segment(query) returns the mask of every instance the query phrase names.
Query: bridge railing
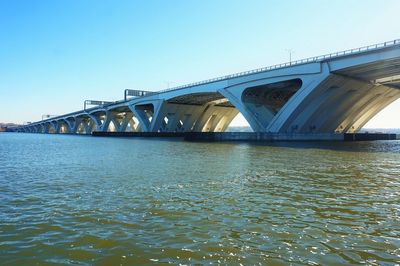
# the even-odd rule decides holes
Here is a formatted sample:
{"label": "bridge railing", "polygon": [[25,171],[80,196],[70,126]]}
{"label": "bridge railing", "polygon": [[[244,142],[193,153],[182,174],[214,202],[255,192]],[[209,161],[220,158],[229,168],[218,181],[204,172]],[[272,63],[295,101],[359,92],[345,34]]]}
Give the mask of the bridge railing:
{"label": "bridge railing", "polygon": [[291,66],[305,64],[305,63],[320,62],[325,60],[334,58],[342,56],[352,55],[365,52],[384,48],[397,45],[400,45],[400,38],[395,40],[389,41],[372,45],[355,48],[337,52],[298,60],[279,64],[251,70],[228,75],[196,82],[158,91],[157,93],[161,93],[173,91],[195,86],[200,85],[206,84],[218,81],[227,80],[232,78],[239,77],[262,72],[283,68]]}

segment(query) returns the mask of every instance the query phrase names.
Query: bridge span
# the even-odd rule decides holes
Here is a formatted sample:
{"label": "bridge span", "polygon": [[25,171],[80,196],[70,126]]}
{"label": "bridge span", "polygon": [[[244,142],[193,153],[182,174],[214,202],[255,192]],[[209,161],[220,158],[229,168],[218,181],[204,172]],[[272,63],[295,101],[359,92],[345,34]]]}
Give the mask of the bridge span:
{"label": "bridge span", "polygon": [[108,132],[223,132],[238,113],[241,113],[255,132],[315,134],[322,133],[353,133],[358,131],[374,116],[388,105],[400,97],[400,39],[383,43],[301,60],[212,79],[158,92],[126,91],[124,100],[113,102],[94,102],[97,106],[68,114],[52,117],[11,129],[16,132],[90,134],[95,131]]}

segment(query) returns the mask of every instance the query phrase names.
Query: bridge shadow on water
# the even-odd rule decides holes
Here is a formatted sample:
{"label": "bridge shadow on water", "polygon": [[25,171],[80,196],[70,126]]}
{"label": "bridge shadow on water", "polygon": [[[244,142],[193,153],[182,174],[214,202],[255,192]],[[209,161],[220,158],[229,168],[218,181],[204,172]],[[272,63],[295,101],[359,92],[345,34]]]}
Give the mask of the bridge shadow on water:
{"label": "bridge shadow on water", "polygon": [[135,140],[148,141],[173,142],[180,142],[213,145],[245,145],[257,147],[276,147],[300,149],[314,149],[338,151],[351,152],[389,152],[400,153],[400,140],[385,140],[363,141],[342,141],[338,140],[326,141],[272,141],[236,140],[235,141],[231,140],[220,141],[216,140],[193,140],[187,141],[182,137],[132,137],[128,136],[118,137],[114,137],[104,136],[95,138],[106,138],[130,140],[135,139]]}
{"label": "bridge shadow on water", "polygon": [[283,148],[304,149],[314,149],[327,150],[349,152],[365,152],[372,153],[385,152],[400,153],[400,140],[378,140],[376,141],[219,141],[221,142],[215,141],[199,141],[194,143],[205,143],[217,145],[246,145],[256,147],[272,147],[276,148],[279,147]]}
{"label": "bridge shadow on water", "polygon": [[[35,136],[40,139],[46,140],[50,137],[52,137],[52,142],[56,142],[56,139],[63,138],[71,138],[71,143],[80,138],[89,139],[107,140],[112,142],[117,141],[133,141],[166,142],[185,143],[189,145],[197,145],[232,146],[265,147],[278,148],[305,149],[309,150],[314,149],[335,151],[369,153],[400,153],[400,140],[385,140],[363,141],[292,141],[247,141],[241,140],[231,141],[209,141],[205,140],[193,141],[185,141],[183,137],[128,137],[130,136],[118,137],[105,136],[93,137],[91,135],[61,134],[24,134],[24,136]],[[15,137],[20,136],[18,133]]]}
{"label": "bridge shadow on water", "polygon": [[186,141],[182,138],[164,137],[134,137],[136,138],[128,137],[117,138],[126,140],[133,139],[144,141],[176,142],[180,142],[191,143],[199,145],[204,144],[231,146],[243,145],[255,147],[275,147],[299,149],[315,149],[349,152],[366,152],[370,153],[385,152],[400,153],[400,140],[386,140],[364,141],[241,141]]}

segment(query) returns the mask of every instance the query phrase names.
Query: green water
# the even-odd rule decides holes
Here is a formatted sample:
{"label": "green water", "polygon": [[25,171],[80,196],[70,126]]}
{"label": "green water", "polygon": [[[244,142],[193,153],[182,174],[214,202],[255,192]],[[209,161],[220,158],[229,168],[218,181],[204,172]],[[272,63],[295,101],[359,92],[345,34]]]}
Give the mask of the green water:
{"label": "green water", "polygon": [[171,264],[272,265],[332,265],[345,264],[392,265],[400,262],[400,141],[385,141],[350,143],[284,143],[262,144],[230,143],[195,143],[172,140],[98,138],[78,136],[0,133],[0,265],[121,265]]}

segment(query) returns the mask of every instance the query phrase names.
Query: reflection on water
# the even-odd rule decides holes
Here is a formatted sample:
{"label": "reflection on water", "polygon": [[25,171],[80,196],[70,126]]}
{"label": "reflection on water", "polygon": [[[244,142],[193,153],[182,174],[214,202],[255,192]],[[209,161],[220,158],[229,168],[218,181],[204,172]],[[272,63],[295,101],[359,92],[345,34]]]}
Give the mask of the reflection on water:
{"label": "reflection on water", "polygon": [[260,144],[232,143],[193,143],[170,140],[97,138],[74,136],[15,134],[0,134],[0,251],[2,264],[47,264],[52,263],[89,265],[142,264],[164,263],[183,264],[209,263],[255,265],[276,264],[321,264],[328,265],[364,263],[371,264],[392,264],[400,260],[400,141],[385,141],[350,143],[278,143]]}

